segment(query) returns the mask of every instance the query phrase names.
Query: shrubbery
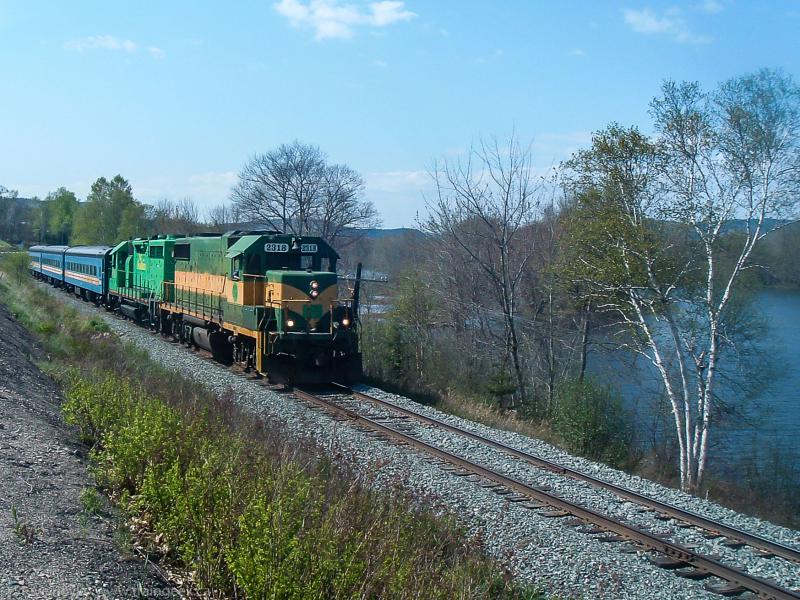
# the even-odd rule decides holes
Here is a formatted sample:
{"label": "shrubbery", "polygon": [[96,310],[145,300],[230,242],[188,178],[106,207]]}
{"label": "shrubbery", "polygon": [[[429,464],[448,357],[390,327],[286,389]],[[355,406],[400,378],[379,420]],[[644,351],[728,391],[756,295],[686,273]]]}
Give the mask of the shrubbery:
{"label": "shrubbery", "polygon": [[[501,366],[491,367],[486,358],[467,354],[457,340],[448,338],[452,333],[437,331],[433,326],[421,333],[409,311],[397,310],[380,319],[368,320],[363,326],[365,370],[380,386],[433,403],[447,397],[448,408],[467,418],[478,418],[488,410],[495,413],[486,423],[497,425],[516,385],[508,369]],[[562,446],[573,453],[617,466],[635,462],[637,457],[632,441],[632,421],[623,409],[620,397],[609,388],[600,386],[590,380],[566,379],[557,381],[555,398],[546,412],[541,409],[546,403],[529,402],[518,407],[514,414],[521,420],[530,424],[530,430]],[[546,392],[531,385],[531,394],[546,396]],[[402,286],[400,300],[409,292]],[[458,402],[465,406],[456,408]]]}
{"label": "shrubbery", "polygon": [[570,451],[589,458],[606,462],[613,465],[618,465],[630,458],[632,433],[630,429],[630,421],[623,409],[620,398],[612,393],[610,388],[601,386],[588,379],[583,381],[576,379],[562,382],[557,389],[552,419],[555,431],[566,448]]}
{"label": "shrubbery", "polygon": [[0,270],[8,274],[13,279],[16,284],[20,284],[24,280],[29,277],[28,273],[30,260],[27,252],[4,252],[0,254]]}
{"label": "shrubbery", "polygon": [[324,474],[330,472],[320,464],[310,470],[289,456],[272,457],[265,446],[247,435],[230,431],[210,414],[190,413],[170,406],[119,375],[71,371],[64,411],[68,421],[78,427],[84,439],[93,444],[93,462],[99,484],[120,496],[125,507],[146,519],[164,549],[195,575],[202,587],[251,598],[414,597],[435,598],[482,597],[494,588],[497,596],[515,595],[510,587],[491,588],[498,572],[461,543],[457,529],[392,498],[384,498]]}

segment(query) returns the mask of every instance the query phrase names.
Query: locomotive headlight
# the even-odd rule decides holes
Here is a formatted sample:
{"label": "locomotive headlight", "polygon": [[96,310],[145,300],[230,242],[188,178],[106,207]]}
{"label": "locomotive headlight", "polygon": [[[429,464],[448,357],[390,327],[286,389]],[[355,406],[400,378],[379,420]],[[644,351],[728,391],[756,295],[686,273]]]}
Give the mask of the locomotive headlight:
{"label": "locomotive headlight", "polygon": [[316,298],[319,294],[319,292],[315,289],[310,292],[310,296],[313,298]]}
{"label": "locomotive headlight", "polygon": [[350,320],[347,318],[343,318],[341,322],[344,327],[346,327],[350,325]]}
{"label": "locomotive headlight", "polygon": [[312,280],[314,281],[311,281],[310,286],[312,290],[316,290],[319,288],[319,284],[316,280]]}
{"label": "locomotive headlight", "polygon": [[291,319],[288,319],[286,323],[288,328],[290,328],[294,327],[295,323],[295,321]]}

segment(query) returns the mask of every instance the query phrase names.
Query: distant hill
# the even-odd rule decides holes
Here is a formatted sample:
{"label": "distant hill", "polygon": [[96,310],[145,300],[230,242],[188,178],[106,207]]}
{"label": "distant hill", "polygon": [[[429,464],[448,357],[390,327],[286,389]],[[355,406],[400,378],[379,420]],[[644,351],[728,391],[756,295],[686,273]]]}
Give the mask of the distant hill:
{"label": "distant hill", "polygon": [[424,234],[418,230],[413,228],[390,228],[386,229],[378,228],[368,229],[364,230],[365,236],[370,239],[380,239],[384,238],[408,235],[424,237]]}
{"label": "distant hill", "polygon": [[[747,230],[748,220],[744,219],[736,219],[726,222],[722,229],[722,233],[739,232],[744,232]],[[765,231],[770,231],[777,228],[785,226],[793,222],[793,220],[787,219],[776,219],[768,218],[764,220],[763,229]],[[753,219],[749,220],[751,231],[756,226],[757,221]]]}
{"label": "distant hill", "polygon": [[31,208],[43,202],[37,198],[13,197],[6,197],[2,199],[8,203],[23,208]]}

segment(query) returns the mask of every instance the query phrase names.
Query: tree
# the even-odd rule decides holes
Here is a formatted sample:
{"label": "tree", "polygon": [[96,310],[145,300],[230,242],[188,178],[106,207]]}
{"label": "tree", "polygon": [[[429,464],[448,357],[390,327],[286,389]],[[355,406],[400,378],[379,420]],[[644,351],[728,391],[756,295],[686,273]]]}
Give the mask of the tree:
{"label": "tree", "polygon": [[312,208],[312,221],[317,224],[318,234],[328,240],[337,240],[340,247],[352,244],[359,237],[351,232],[357,228],[374,227],[379,224],[377,212],[372,203],[363,199],[364,185],[362,178],[356,171],[345,165],[331,165],[325,168],[323,183],[320,189],[320,199]]}
{"label": "tree", "polygon": [[213,230],[223,230],[239,222],[241,218],[239,211],[234,205],[225,204],[221,204],[209,209],[207,213],[207,218]]}
{"label": "tree", "polygon": [[272,151],[252,157],[239,174],[239,181],[230,193],[234,206],[242,218],[262,222],[275,229],[301,235],[321,235],[333,243],[344,240],[350,230],[374,226],[378,223],[377,214],[372,204],[363,198],[364,181],[357,172],[344,165],[329,165],[325,156],[319,148],[296,141],[291,144],[285,144]]}
{"label": "tree", "polygon": [[77,212],[74,220],[72,244],[113,244],[123,239],[143,234],[145,227],[145,210],[143,205],[134,199],[130,183],[120,175],[116,175],[111,181],[102,176],[92,184],[90,193]]}
{"label": "tree", "polygon": [[47,227],[49,233],[52,239],[58,244],[64,245],[68,243],[72,232],[74,222],[75,214],[79,207],[79,203],[74,193],[60,186],[56,191],[52,192],[45,198],[45,202],[49,204],[48,212]]}
{"label": "tree", "polygon": [[154,234],[179,233],[192,234],[201,230],[202,226],[199,210],[193,200],[187,197],[175,202],[165,199],[160,200],[154,205],[148,205],[145,210],[149,233]]}
{"label": "tree", "polygon": [[36,203],[30,208],[30,219],[33,229],[36,233],[36,240],[41,244],[45,244],[49,242],[49,225],[50,203],[46,201],[42,202],[36,199]]}
{"label": "tree", "polygon": [[14,242],[18,242],[28,237],[26,234],[30,224],[30,219],[29,210],[26,210],[18,200],[18,192],[15,190],[11,190],[0,184],[0,239]]}
{"label": "tree", "polygon": [[144,205],[134,200],[120,205],[121,211],[115,237],[109,242],[112,246],[122,240],[130,239],[144,235],[146,235],[146,213]]}
{"label": "tree", "polygon": [[480,290],[484,307],[499,316],[503,334],[503,367],[511,370],[516,386],[515,400],[526,398],[526,383],[522,361],[519,318],[521,284],[535,247],[527,230],[534,220],[538,187],[534,184],[530,151],[521,147],[513,135],[502,148],[496,140],[483,142],[471,149],[465,161],[436,164],[431,172],[436,188],[436,195],[427,201],[429,216],[423,227],[434,238],[436,260],[447,269],[457,270],[454,265],[463,264],[469,269],[466,286],[453,287],[450,293],[471,289]]}
{"label": "tree", "polygon": [[[736,302],[743,272],[753,267],[753,251],[774,229],[766,226],[768,219],[792,216],[797,206],[800,168],[800,92],[791,79],[778,72],[765,70],[724,82],[714,93],[703,92],[698,84],[665,82],[661,95],[650,104],[658,136],[652,141],[635,130],[613,126],[594,136],[592,149],[579,153],[568,165],[572,172],[576,206],[570,228],[572,246],[580,248],[567,256],[568,272],[600,309],[615,315],[633,335],[626,347],[647,358],[658,372],[671,407],[679,449],[679,467],[682,489],[697,491],[706,473],[713,418],[721,400],[719,386],[720,366],[737,341]],[[725,225],[740,218],[745,228],[744,235],[729,235]],[[734,259],[726,260],[733,250]]]}

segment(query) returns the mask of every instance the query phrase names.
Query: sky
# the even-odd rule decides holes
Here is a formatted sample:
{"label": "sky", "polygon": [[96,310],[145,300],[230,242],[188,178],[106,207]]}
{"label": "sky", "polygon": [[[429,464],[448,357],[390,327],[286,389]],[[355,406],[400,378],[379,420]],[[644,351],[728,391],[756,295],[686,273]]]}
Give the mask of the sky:
{"label": "sky", "polygon": [[435,160],[454,160],[483,137],[516,135],[532,148],[536,167],[545,170],[591,142],[591,133],[615,121],[650,131],[648,105],[666,79],[697,81],[709,89],[726,79],[765,67],[780,68],[800,82],[800,1],[703,0],[676,2],[411,0],[367,2],[352,0],[291,0],[225,3],[200,1],[142,2],[45,2],[0,0],[0,184],[27,196],[42,196],[63,185],[84,199],[94,179],[119,173],[130,180],[136,197],[145,202],[190,197],[203,209],[225,202],[242,166],[251,156],[295,140],[319,146],[333,163],[345,163],[364,175],[366,196],[381,212],[384,227],[412,226],[425,212],[425,194],[432,192],[428,171]]}

